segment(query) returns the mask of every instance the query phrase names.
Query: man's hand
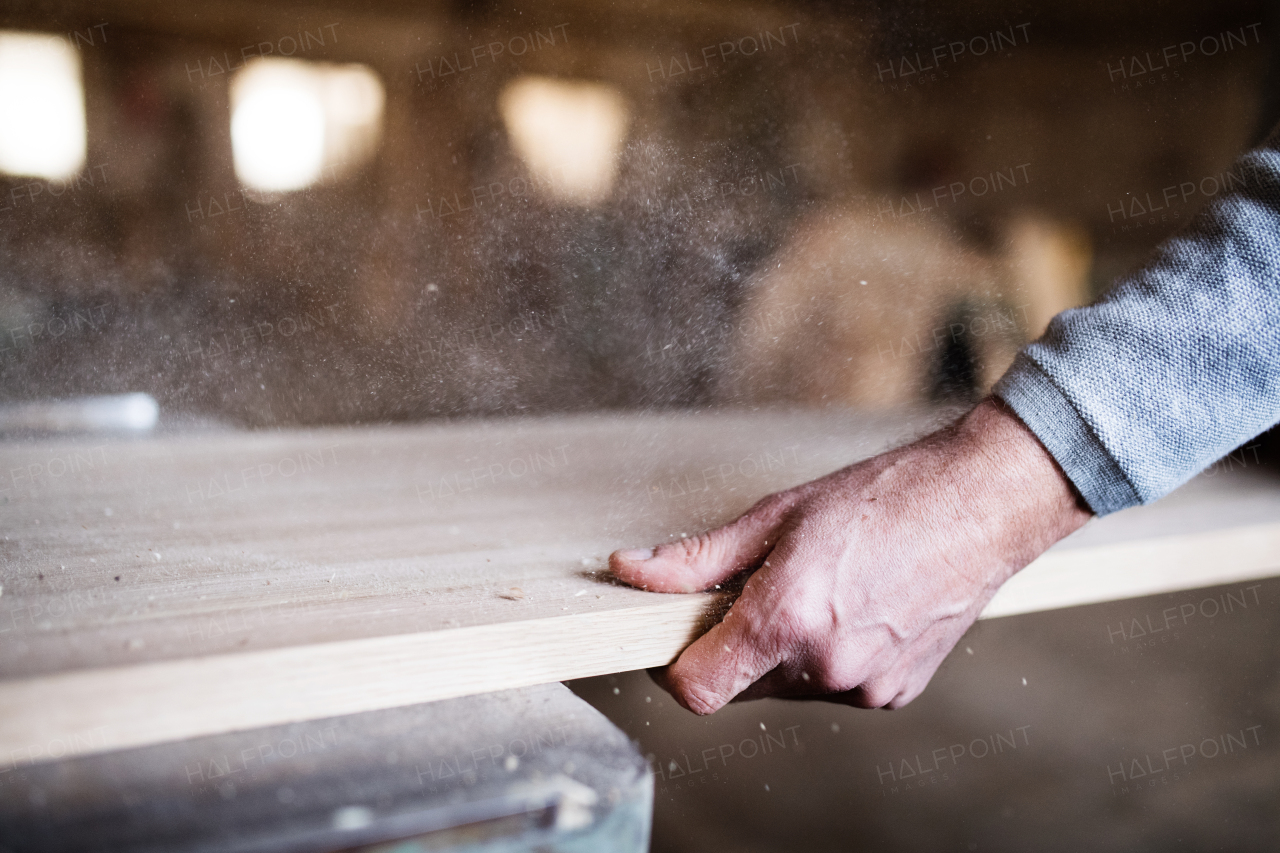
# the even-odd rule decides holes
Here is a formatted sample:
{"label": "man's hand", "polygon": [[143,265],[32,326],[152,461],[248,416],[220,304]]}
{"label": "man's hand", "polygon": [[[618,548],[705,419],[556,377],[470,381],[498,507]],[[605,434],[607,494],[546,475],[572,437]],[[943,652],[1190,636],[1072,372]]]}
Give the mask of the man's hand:
{"label": "man's hand", "polygon": [[663,592],[691,592],[710,588],[747,569],[756,569],[724,619],[688,648],[664,673],[665,686],[683,706],[699,714],[711,714],[736,697],[841,695],[827,697],[865,708],[901,708],[921,693],[938,666],[1005,581],[1059,539],[1082,526],[1091,516],[1051,457],[1031,432],[997,400],[986,400],[955,425],[909,445],[766,498],[733,523],[698,536],[652,549],[614,552],[609,562],[615,575],[632,585]]}

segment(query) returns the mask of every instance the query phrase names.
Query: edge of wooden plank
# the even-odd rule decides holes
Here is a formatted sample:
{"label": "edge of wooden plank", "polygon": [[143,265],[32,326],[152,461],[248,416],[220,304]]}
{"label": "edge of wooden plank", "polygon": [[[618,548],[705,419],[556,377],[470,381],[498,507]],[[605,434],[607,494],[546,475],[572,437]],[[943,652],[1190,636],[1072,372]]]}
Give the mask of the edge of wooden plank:
{"label": "edge of wooden plank", "polygon": [[1280,575],[1280,522],[1158,537],[1101,545],[1048,551],[1008,581],[988,604],[979,618],[993,618],[1158,594]]}
{"label": "edge of wooden plank", "polygon": [[[0,682],[0,772],[68,756],[105,752],[206,735],[330,717],[667,664],[705,629],[709,615],[726,596],[722,594],[678,595],[655,605],[545,619],[307,645],[118,667],[96,668]],[[587,638],[609,636],[609,643],[593,643]]]}

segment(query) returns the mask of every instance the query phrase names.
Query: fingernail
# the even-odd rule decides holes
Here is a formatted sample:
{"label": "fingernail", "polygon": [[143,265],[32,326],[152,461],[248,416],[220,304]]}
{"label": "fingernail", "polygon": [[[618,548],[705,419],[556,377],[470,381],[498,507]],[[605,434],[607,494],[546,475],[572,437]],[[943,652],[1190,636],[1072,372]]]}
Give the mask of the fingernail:
{"label": "fingernail", "polygon": [[621,557],[629,561],[645,561],[651,559],[654,555],[655,549],[651,547],[650,548],[622,550],[618,552]]}

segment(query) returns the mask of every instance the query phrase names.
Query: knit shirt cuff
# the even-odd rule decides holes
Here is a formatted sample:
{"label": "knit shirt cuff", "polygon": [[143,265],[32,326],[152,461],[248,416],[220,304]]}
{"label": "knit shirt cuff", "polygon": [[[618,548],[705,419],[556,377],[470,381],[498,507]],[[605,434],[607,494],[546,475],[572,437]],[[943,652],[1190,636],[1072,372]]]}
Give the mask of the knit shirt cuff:
{"label": "knit shirt cuff", "polygon": [[993,393],[1006,403],[1046,448],[1095,514],[1101,516],[1141,503],[1139,494],[1110,454],[1067,396],[1026,352],[1019,354],[1012,365],[993,389]]}

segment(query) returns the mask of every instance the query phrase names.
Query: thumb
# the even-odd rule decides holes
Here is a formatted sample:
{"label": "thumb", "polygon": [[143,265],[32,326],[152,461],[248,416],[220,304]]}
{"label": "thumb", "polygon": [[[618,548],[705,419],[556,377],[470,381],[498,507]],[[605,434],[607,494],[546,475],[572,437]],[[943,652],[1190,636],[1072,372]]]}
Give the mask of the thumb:
{"label": "thumb", "polygon": [[748,580],[741,595],[723,619],[681,653],[678,659],[659,676],[659,683],[687,709],[701,715],[713,713],[780,665],[783,653],[775,631],[777,603],[760,583],[767,575],[758,572]]}
{"label": "thumb", "polygon": [[779,538],[782,519],[780,501],[770,498],[758,504],[734,522],[702,534],[652,548],[615,551],[610,558],[610,567],[615,576],[631,585],[660,592],[685,593],[704,590],[724,581],[744,569],[758,566],[768,555]]}

